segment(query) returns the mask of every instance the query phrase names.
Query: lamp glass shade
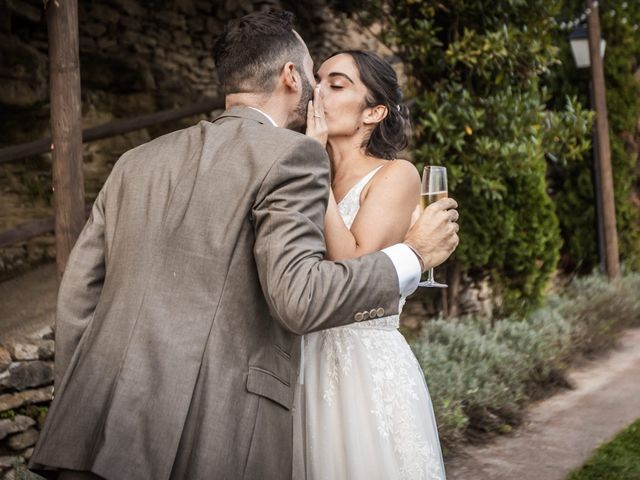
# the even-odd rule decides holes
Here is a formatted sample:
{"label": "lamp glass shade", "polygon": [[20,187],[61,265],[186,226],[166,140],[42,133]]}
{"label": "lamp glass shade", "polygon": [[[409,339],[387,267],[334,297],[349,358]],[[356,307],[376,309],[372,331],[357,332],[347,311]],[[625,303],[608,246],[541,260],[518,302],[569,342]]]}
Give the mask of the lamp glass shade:
{"label": "lamp glass shade", "polygon": [[[586,68],[590,67],[590,59],[587,27],[583,25],[580,25],[572,32],[569,38],[572,52],[577,68]],[[606,47],[606,41],[601,38],[600,45],[600,53],[603,60]]]}

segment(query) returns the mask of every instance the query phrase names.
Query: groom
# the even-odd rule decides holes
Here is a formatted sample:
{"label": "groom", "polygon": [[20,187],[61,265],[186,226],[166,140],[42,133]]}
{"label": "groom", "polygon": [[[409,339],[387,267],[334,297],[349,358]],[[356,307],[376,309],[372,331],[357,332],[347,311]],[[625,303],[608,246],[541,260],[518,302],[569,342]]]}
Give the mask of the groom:
{"label": "groom", "polygon": [[313,87],[313,65],[305,44],[292,27],[290,14],[273,12],[248,15],[228,28],[216,44],[215,59],[228,109],[218,118],[162,137],[123,154],[94,203],[92,214],[73,250],[60,287],[56,322],[55,397],[29,467],[48,478],[75,479],[145,480],[284,479],[292,477],[292,403],[300,356],[298,334],[397,313],[400,295],[414,291],[421,272],[444,261],[457,246],[455,201],[446,199],[430,206],[414,225],[403,243],[351,261],[324,261],[323,221],[329,192],[329,160],[321,143],[288,129],[302,126]]}

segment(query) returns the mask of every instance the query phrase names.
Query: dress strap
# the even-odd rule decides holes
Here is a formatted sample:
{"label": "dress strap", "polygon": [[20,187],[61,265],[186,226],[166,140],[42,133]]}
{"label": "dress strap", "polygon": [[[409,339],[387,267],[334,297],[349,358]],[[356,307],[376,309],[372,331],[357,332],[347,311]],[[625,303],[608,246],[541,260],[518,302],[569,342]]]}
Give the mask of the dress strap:
{"label": "dress strap", "polygon": [[382,166],[377,167],[370,172],[361,179],[359,183],[362,188],[359,189],[361,190],[366,186],[373,177],[384,165],[380,165]]}
{"label": "dress strap", "polygon": [[341,200],[338,204],[339,205],[346,201],[349,198],[354,197],[359,197],[361,192],[367,184],[373,177],[384,165],[380,165],[382,166],[377,167],[368,173],[357,182],[347,193]]}

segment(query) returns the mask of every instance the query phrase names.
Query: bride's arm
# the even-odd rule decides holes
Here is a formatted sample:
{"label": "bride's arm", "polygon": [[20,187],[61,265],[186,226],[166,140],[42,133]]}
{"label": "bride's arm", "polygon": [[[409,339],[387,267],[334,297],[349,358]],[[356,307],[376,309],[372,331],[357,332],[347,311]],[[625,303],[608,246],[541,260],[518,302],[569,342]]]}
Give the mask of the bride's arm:
{"label": "bride's arm", "polygon": [[342,260],[361,256],[403,241],[405,235],[410,225],[412,215],[419,200],[420,190],[420,179],[416,168],[410,163],[404,160],[395,160],[378,171],[372,180],[366,195],[362,202],[356,218],[350,230],[345,225],[339,213],[335,198],[331,191],[326,215],[324,231],[327,248],[327,260]]}

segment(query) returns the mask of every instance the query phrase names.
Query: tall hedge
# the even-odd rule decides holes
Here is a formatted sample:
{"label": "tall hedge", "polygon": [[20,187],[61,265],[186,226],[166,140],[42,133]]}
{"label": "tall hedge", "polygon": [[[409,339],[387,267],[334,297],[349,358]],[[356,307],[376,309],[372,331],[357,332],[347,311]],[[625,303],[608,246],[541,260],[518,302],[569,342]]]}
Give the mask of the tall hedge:
{"label": "tall hedge", "polygon": [[554,111],[546,108],[550,95],[541,82],[558,63],[558,49],[554,44],[551,19],[559,10],[560,2],[551,0],[455,0],[444,2],[433,0],[370,1],[336,3],[337,7],[356,16],[364,23],[382,22],[382,36],[407,65],[411,78],[409,96],[414,100],[415,148],[417,167],[427,164],[447,166],[449,172],[450,192],[459,202],[461,243],[453,258],[471,277],[490,275],[502,297],[504,312],[535,305],[540,301],[550,275],[556,268],[562,243],[555,207],[546,187],[547,157],[560,159],[580,157],[589,148],[590,114],[574,99],[564,97]]}
{"label": "tall hedge", "polygon": [[[640,78],[636,73],[640,67],[640,1],[608,0],[600,3],[600,14],[603,37],[606,41],[604,65],[611,144],[611,154],[614,182],[617,226],[621,259],[627,270],[640,270],[640,167],[638,156],[640,152]],[[564,269],[588,272],[598,265],[598,254],[594,195],[592,173],[593,159],[590,150],[568,162],[554,162],[550,164],[551,177],[564,244],[562,251],[562,265]],[[551,89],[561,94],[577,96],[584,107],[589,109],[589,69],[577,70],[572,57],[568,39],[571,27],[563,29],[556,27],[554,35],[556,43],[561,47],[560,55],[561,65],[553,70],[549,83]],[[565,0],[557,18],[560,25],[579,17],[585,6],[583,0]]]}

